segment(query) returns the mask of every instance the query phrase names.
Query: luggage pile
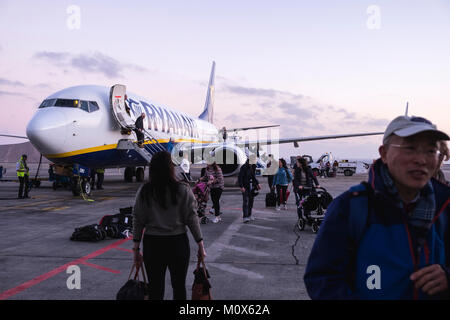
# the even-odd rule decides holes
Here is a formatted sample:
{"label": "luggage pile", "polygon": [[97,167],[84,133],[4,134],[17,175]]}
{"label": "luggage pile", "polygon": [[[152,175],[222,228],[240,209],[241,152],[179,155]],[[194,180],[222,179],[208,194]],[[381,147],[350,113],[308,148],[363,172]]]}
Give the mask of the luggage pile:
{"label": "luggage pile", "polygon": [[76,228],[71,237],[70,240],[75,241],[83,241],[96,242],[108,238],[119,239],[128,238],[132,233],[132,207],[125,208],[120,208],[120,214],[108,215],[103,216],[99,223]]}

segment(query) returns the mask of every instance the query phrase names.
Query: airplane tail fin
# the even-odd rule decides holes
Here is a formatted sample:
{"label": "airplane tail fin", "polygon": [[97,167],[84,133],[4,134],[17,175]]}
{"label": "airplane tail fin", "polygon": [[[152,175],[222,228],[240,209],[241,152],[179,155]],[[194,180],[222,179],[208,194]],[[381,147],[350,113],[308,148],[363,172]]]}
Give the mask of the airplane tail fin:
{"label": "airplane tail fin", "polygon": [[213,60],[212,66],[209,83],[208,86],[207,93],[204,110],[203,111],[199,116],[200,119],[213,123],[214,100],[214,89],[215,67],[215,63]]}

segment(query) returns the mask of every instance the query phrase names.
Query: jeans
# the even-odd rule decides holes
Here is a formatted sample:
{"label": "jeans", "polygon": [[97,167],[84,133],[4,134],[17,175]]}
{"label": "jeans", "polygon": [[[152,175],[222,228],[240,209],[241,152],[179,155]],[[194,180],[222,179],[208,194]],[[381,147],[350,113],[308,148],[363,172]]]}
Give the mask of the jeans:
{"label": "jeans", "polygon": [[145,235],[143,241],[143,256],[146,270],[150,287],[150,300],[163,300],[165,289],[165,276],[167,268],[169,269],[173,291],[173,300],[186,300],[186,278],[189,264],[190,252],[189,240],[187,234],[185,233],[180,235],[170,236],[161,236]]}
{"label": "jeans", "polygon": [[248,218],[251,216],[252,212],[253,205],[254,201],[254,197],[251,194],[251,192],[249,188],[246,188],[244,193],[242,193],[243,197],[243,218]]}

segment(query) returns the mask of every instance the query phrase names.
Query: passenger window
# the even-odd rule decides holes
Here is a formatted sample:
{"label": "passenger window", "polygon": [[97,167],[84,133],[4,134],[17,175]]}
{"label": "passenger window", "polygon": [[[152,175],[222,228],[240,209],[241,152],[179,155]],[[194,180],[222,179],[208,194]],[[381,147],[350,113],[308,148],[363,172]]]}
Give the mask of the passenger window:
{"label": "passenger window", "polygon": [[93,112],[99,110],[99,108],[98,104],[94,101],[89,101],[89,108],[90,112]]}
{"label": "passenger window", "polygon": [[81,109],[87,112],[89,112],[89,105],[88,101],[81,101],[80,106]]}

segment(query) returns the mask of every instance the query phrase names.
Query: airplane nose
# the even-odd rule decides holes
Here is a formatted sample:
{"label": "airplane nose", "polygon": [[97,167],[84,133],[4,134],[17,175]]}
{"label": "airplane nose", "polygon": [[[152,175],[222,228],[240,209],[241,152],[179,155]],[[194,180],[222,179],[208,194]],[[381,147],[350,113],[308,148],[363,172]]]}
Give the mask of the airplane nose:
{"label": "airplane nose", "polygon": [[27,126],[26,133],[30,141],[36,148],[39,151],[43,154],[55,154],[60,153],[65,143],[66,137],[67,125],[66,118],[63,112],[54,108],[45,108],[37,111],[37,112],[30,121]]}

